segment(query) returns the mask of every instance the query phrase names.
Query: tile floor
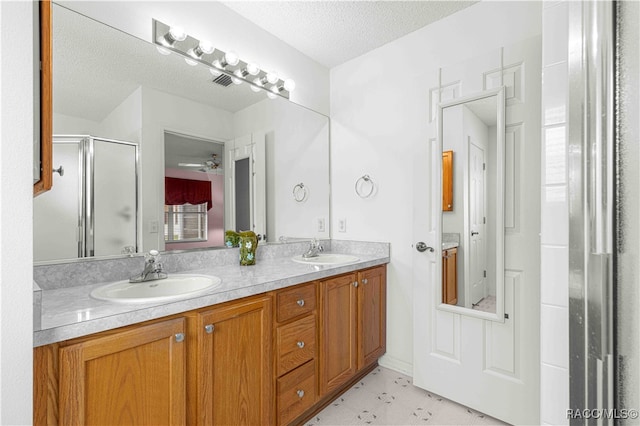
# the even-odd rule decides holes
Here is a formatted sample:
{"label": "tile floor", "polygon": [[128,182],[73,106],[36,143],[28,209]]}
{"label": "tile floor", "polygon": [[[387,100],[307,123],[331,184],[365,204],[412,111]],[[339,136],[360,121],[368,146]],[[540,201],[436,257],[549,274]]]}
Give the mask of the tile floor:
{"label": "tile floor", "polygon": [[378,367],[370,373],[308,422],[304,426],[327,425],[362,425],[366,424],[381,425],[505,425],[505,423],[429,392],[413,386],[410,377],[389,369]]}

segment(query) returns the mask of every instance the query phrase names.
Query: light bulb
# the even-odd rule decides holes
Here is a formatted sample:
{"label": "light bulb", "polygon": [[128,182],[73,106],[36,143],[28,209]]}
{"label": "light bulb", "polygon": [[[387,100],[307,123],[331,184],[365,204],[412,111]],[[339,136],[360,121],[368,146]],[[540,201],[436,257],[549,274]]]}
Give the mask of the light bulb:
{"label": "light bulb", "polygon": [[178,26],[174,27],[171,27],[169,31],[170,36],[176,41],[183,41],[185,40],[187,35],[183,28]]}
{"label": "light bulb", "polygon": [[248,63],[246,67],[246,70],[249,75],[255,76],[259,74],[260,70],[259,66],[257,64],[253,63]]}
{"label": "light bulb", "polygon": [[220,60],[217,59],[212,62],[213,66],[219,69],[224,69],[223,65],[221,64]]}
{"label": "light bulb", "polygon": [[159,45],[156,45],[156,48],[159,53],[163,55],[170,55],[171,52],[167,49],[166,48]]}
{"label": "light bulb", "polygon": [[266,78],[267,82],[271,84],[276,84],[279,79],[278,73],[276,71],[272,71],[268,73],[267,72]]}
{"label": "light bulb", "polygon": [[215,49],[213,45],[209,42],[203,40],[199,42],[199,47],[201,51],[205,54],[212,54]]}
{"label": "light bulb", "polygon": [[267,97],[270,99],[276,99],[277,97],[278,96],[270,91],[267,91]]}
{"label": "light bulb", "polygon": [[[237,85],[240,85],[242,82],[242,78],[232,77],[231,78],[232,82]],[[241,77],[242,77],[242,73],[241,70],[236,70],[234,73],[234,75]]]}
{"label": "light bulb", "polygon": [[260,78],[255,78],[253,81],[253,85],[250,85],[251,90],[255,92],[260,92],[262,87],[263,87],[263,84]]}
{"label": "light bulb", "polygon": [[234,75],[242,79],[244,79],[244,78],[246,74],[242,72],[244,71],[242,69],[238,69],[233,72]]}
{"label": "light bulb", "polygon": [[189,65],[191,66],[195,66],[199,63],[195,60],[190,58],[184,58],[185,62]]}
{"label": "light bulb", "polygon": [[217,78],[218,77],[222,74],[221,72],[214,68],[209,68],[209,72],[215,77]]}
{"label": "light bulb", "polygon": [[293,79],[286,79],[284,82],[284,89],[288,91],[289,92],[291,92],[296,89],[294,88],[296,87],[295,82]]}
{"label": "light bulb", "polygon": [[239,62],[239,57],[237,53],[233,51],[228,51],[230,52],[225,53],[224,59],[227,64],[233,66],[237,65]]}
{"label": "light bulb", "polygon": [[185,40],[187,35],[181,27],[171,27],[168,33],[167,32],[164,36],[158,37],[157,42],[167,47],[173,47],[176,42]]}

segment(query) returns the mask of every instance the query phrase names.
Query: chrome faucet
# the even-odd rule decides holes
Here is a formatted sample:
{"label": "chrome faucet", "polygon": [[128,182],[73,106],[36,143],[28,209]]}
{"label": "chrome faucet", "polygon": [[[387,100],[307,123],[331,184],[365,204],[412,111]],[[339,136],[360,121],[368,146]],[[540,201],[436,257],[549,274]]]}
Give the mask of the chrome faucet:
{"label": "chrome faucet", "polygon": [[308,258],[317,257],[321,251],[322,253],[324,249],[324,248],[316,238],[313,238],[310,243],[310,246],[308,250],[303,254],[302,255],[303,258]]}
{"label": "chrome faucet", "polygon": [[145,264],[144,269],[142,273],[129,279],[129,282],[133,283],[137,283],[155,280],[158,280],[167,278],[167,274],[162,270],[162,265],[159,261],[159,252],[156,250],[150,250],[148,254],[145,257]]}

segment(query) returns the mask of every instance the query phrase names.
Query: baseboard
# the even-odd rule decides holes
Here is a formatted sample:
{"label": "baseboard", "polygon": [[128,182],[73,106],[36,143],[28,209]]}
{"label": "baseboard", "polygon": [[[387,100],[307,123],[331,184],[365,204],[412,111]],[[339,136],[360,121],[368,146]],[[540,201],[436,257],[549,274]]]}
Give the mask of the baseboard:
{"label": "baseboard", "polygon": [[383,367],[393,370],[412,377],[413,375],[413,366],[412,364],[390,356],[386,354],[378,360],[378,364]]}

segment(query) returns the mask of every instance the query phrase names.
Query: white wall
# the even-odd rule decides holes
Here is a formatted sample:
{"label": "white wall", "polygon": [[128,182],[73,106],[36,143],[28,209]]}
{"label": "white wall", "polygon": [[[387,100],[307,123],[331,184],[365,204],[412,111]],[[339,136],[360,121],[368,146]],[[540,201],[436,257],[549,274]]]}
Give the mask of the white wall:
{"label": "white wall", "polygon": [[543,74],[542,109],[542,178],[541,271],[541,327],[540,331],[541,349],[541,421],[546,424],[560,425],[570,423],[566,417],[566,410],[569,406],[569,314],[568,310],[569,292],[569,258],[568,237],[569,233],[567,187],[567,172],[568,153],[567,149],[568,61],[568,4],[564,2],[549,3],[543,12],[543,52],[542,56]]}
{"label": "white wall", "polygon": [[140,142],[141,138],[142,104],[142,87],[139,87],[134,91],[105,117],[96,130],[95,136],[132,142]]}
{"label": "white wall", "polygon": [[0,343],[0,424],[30,424],[32,420],[32,335],[33,328],[32,241],[32,176],[34,126],[34,64],[34,57],[29,53],[34,51],[34,23],[36,2],[0,2],[0,112],[0,241]]}
{"label": "white wall", "polygon": [[[417,145],[427,143],[430,82],[437,81],[437,69],[503,46],[540,34],[540,2],[481,2],[337,67],[331,69],[332,207],[334,238],[361,240],[387,241],[392,243],[391,262],[388,271],[387,354],[380,363],[411,373],[413,344],[412,339],[412,246],[415,242],[412,226],[413,188],[421,182],[413,182],[413,154]],[[353,190],[354,182],[365,173],[369,173],[378,186],[376,196],[361,200]],[[347,232],[337,233],[337,221],[342,218],[347,219]]]}
{"label": "white wall", "polygon": [[[329,136],[329,123],[326,117],[280,99],[273,100],[267,99],[234,114],[234,133],[236,137],[242,137],[257,131],[264,132],[266,137],[267,162],[267,241],[277,241],[280,236],[303,238],[329,238],[329,181],[327,173],[329,166],[328,140]],[[302,182],[308,191],[308,197],[302,202],[296,202],[293,197],[293,187]],[[320,232],[317,226],[318,218],[325,222],[325,232]]]}
{"label": "white wall", "polygon": [[95,1],[59,1],[58,3],[147,41],[151,40],[153,18],[168,24],[181,26],[190,34],[197,38],[210,40],[216,47],[224,51],[235,50],[243,60],[257,62],[264,70],[276,69],[282,77],[295,79],[296,89],[291,96],[291,100],[325,114],[329,112],[329,70],[324,67],[218,2],[190,1],[119,1],[113,2]]}

